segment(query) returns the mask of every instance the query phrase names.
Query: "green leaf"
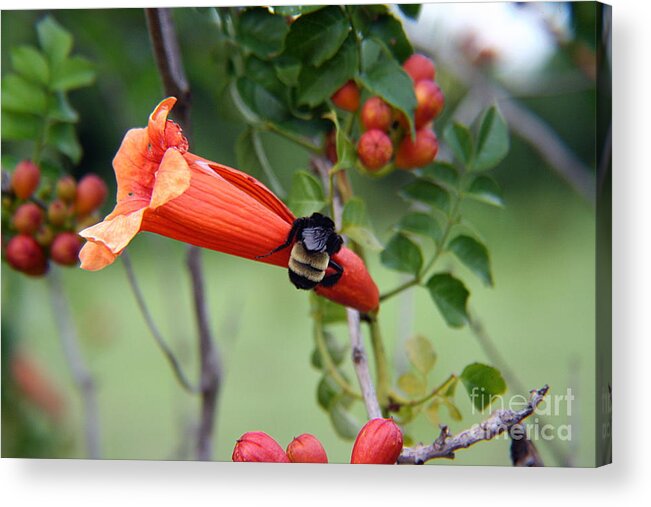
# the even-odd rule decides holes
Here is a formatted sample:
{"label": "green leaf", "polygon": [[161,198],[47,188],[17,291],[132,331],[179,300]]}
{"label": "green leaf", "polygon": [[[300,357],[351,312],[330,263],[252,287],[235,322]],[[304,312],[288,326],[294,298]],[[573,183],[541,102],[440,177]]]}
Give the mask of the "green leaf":
{"label": "green leaf", "polygon": [[49,118],[60,122],[75,123],[78,121],[79,117],[78,113],[74,110],[68,101],[66,94],[62,92],[56,92],[54,96],[51,97],[49,108],[47,114]]}
{"label": "green leaf", "polygon": [[458,161],[465,165],[469,165],[473,156],[473,144],[471,132],[466,126],[456,122],[448,124],[448,125],[444,132],[444,138]]}
{"label": "green leaf", "polygon": [[500,372],[496,368],[479,363],[474,363],[467,366],[463,371],[460,378],[466,389],[474,405],[480,410],[484,410],[496,396],[503,394],[506,390],[506,384]]}
{"label": "green leaf", "polygon": [[481,279],[485,285],[492,286],[493,282],[490,265],[489,254],[487,248],[481,243],[472,237],[464,235],[459,235],[452,240],[448,245],[448,249],[455,254],[460,261]]}
{"label": "green leaf", "polygon": [[429,238],[436,242],[440,240],[442,233],[440,226],[436,220],[431,216],[427,214],[418,212],[411,212],[403,217],[397,226],[400,231],[410,233]]}
{"label": "green leaf", "polygon": [[431,206],[434,206],[443,210],[448,210],[449,206],[449,195],[447,191],[435,183],[422,179],[418,179],[401,188],[401,194],[406,198],[424,203]]}
{"label": "green leaf", "polygon": [[297,16],[303,14],[308,14],[315,11],[320,10],[326,7],[325,5],[291,5],[287,6],[273,6],[274,13],[280,16]]}
{"label": "green leaf", "polygon": [[7,111],[3,107],[1,115],[1,134],[3,140],[36,140],[40,139],[43,126],[43,120],[30,114],[15,113]]}
{"label": "green leaf", "polygon": [[58,123],[51,126],[48,132],[47,144],[54,146],[59,151],[70,158],[76,165],[80,162],[82,154],[82,149],[79,143],[74,126],[69,123]]}
{"label": "green leaf", "polygon": [[337,434],[344,439],[351,440],[355,439],[361,428],[360,422],[340,403],[333,403],[330,408],[329,412],[332,424]]}
{"label": "green leaf", "polygon": [[43,54],[35,48],[31,46],[19,46],[11,50],[11,59],[14,70],[23,77],[32,82],[43,85],[47,85],[49,81],[50,73],[47,61]]}
{"label": "green leaf", "polygon": [[472,182],[467,192],[468,197],[495,206],[500,207],[504,206],[501,190],[498,184],[491,178],[484,175],[480,175]]}
{"label": "green leaf", "polygon": [[459,180],[459,174],[457,169],[454,165],[447,162],[436,162],[424,168],[420,171],[420,175],[424,178],[437,182],[443,183],[455,188]]}
{"label": "green leaf", "polygon": [[277,122],[284,120],[289,116],[289,110],[283,102],[268,90],[248,77],[244,76],[237,80],[236,87],[239,97],[244,104],[255,116]]}
{"label": "green leaf", "polygon": [[258,158],[253,144],[252,129],[248,128],[238,137],[235,146],[235,151],[237,163],[239,168],[249,174],[254,175],[259,177],[264,174],[264,170]]}
{"label": "green leaf", "polygon": [[393,236],[381,254],[381,260],[384,265],[389,268],[397,271],[410,273],[416,275],[419,273],[423,262],[421,250],[415,243],[402,234],[398,233]]}
{"label": "green leaf", "polygon": [[295,215],[300,217],[307,216],[319,211],[325,206],[326,202],[321,184],[318,179],[309,173],[304,171],[297,171],[293,176],[292,185],[288,201],[288,205]]}
{"label": "green leaf", "polygon": [[286,106],[289,102],[290,92],[286,85],[278,78],[276,69],[272,63],[260,59],[254,56],[250,56],[246,61],[245,66],[246,77],[254,81],[261,86]]}
{"label": "green leaf", "polygon": [[393,55],[398,61],[402,62],[408,58],[413,52],[413,48],[403,29],[402,23],[391,14],[379,15],[371,22],[367,24],[364,34],[367,37],[374,37],[384,42]]}
{"label": "green leaf", "polygon": [[47,108],[47,97],[44,90],[40,87],[15,74],[7,74],[2,81],[2,109],[10,112],[35,114],[40,116],[45,115]]}
{"label": "green leaf", "polygon": [[486,170],[494,167],[506,156],[509,150],[509,137],[508,126],[496,106],[493,106],[486,111],[481,120],[478,133],[476,153],[471,168],[474,170]]}
{"label": "green leaf", "polygon": [[438,426],[441,422],[439,413],[441,404],[441,399],[437,397],[427,406],[425,410],[425,414],[427,418],[434,426]]}
{"label": "green leaf", "polygon": [[469,293],[463,283],[451,275],[446,273],[440,273],[432,276],[426,284],[432,298],[448,325],[452,327],[461,327],[467,323],[468,319],[466,306]]}
{"label": "green leaf", "polygon": [[88,60],[79,56],[66,59],[52,68],[50,88],[53,90],[66,91],[90,85],[94,82],[95,76],[94,65]]}
{"label": "green leaf", "polygon": [[372,231],[369,222],[364,201],[358,197],[353,197],[345,204],[342,215],[342,233],[347,235],[355,242],[365,247],[375,251],[380,251],[383,247]]}
{"label": "green leaf", "polygon": [[47,55],[50,62],[54,64],[59,64],[67,57],[72,49],[73,43],[72,35],[60,25],[50,15],[36,25],[37,33],[40,45]]}
{"label": "green leaf", "polygon": [[304,104],[313,107],[320,104],[330,97],[344,84],[354,76],[358,64],[357,53],[352,35],[341,47],[337,54],[317,68],[311,65],[306,65],[301,68],[298,83],[297,100],[298,104]]}
{"label": "green leaf", "polygon": [[266,59],[278,54],[283,50],[285,38],[290,29],[284,18],[271,14],[266,8],[256,7],[247,9],[243,12],[239,18],[238,33],[238,38],[242,45],[250,50],[257,56],[261,58]]}
{"label": "green leaf", "polygon": [[435,365],[437,356],[430,341],[422,335],[417,335],[406,342],[406,351],[408,359],[415,368],[425,376]]}
{"label": "green leaf", "polygon": [[374,39],[365,39],[362,43],[362,72],[360,79],[364,86],[374,95],[378,95],[384,100],[404,113],[408,120],[410,127],[413,131],[413,117],[416,104],[416,99],[413,89],[413,82],[387,48],[380,42]]}
{"label": "green leaf", "polygon": [[402,375],[398,378],[397,385],[400,390],[407,395],[413,397],[419,396],[425,393],[426,385],[422,378],[413,373],[409,372]]}
{"label": "green leaf", "polygon": [[321,313],[321,320],[324,325],[334,324],[347,321],[347,315],[345,307],[324,298],[319,298],[320,309]]}
{"label": "green leaf", "polygon": [[349,22],[340,6],[330,6],[313,13],[302,15],[292,24],[286,38],[286,53],[303,62],[308,62],[312,65],[318,67],[335,55],[348,36],[349,28]]}
{"label": "green leaf", "polygon": [[320,406],[327,411],[340,394],[341,391],[339,386],[334,379],[328,375],[324,375],[319,382],[317,386],[317,401]]}
{"label": "green leaf", "polygon": [[302,64],[299,60],[286,55],[282,55],[274,60],[275,69],[279,80],[284,84],[292,87],[297,86]]}
{"label": "green leaf", "polygon": [[446,407],[451,418],[455,421],[459,421],[462,419],[462,415],[460,411],[456,405],[448,398],[442,398],[442,402]]}
{"label": "green leaf", "polygon": [[407,17],[413,19],[417,19],[419,15],[422,6],[419,4],[398,4],[398,7],[403,14]]}
{"label": "green leaf", "polygon": [[[346,356],[347,347],[339,343],[336,338],[332,333],[326,332],[324,334],[324,339],[328,351],[335,365],[340,365]],[[311,362],[314,367],[318,369],[324,369],[324,364],[321,355],[317,347],[314,349],[311,359]]]}

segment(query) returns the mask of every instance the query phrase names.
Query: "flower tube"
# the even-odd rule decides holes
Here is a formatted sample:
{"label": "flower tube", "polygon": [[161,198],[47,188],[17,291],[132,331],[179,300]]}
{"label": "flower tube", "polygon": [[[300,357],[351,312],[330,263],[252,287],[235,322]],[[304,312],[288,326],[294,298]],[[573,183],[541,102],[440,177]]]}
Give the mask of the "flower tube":
{"label": "flower tube", "polygon": [[[79,254],[82,269],[94,271],[104,268],[115,260],[139,231],[147,231],[201,247],[288,268],[290,247],[258,260],[285,241],[295,217],[285,204],[260,182],[244,172],[204,159],[189,152],[188,143],[179,126],[166,118],[177,100],[173,96],[162,101],[150,115],[147,127],[128,131],[113,162],[117,183],[117,202],[113,211],[101,222],[80,232],[87,241]],[[315,292],[338,303],[365,312],[376,310],[379,304],[379,293],[362,260],[345,246],[332,259],[344,268],[343,277],[332,287],[317,287]]]}

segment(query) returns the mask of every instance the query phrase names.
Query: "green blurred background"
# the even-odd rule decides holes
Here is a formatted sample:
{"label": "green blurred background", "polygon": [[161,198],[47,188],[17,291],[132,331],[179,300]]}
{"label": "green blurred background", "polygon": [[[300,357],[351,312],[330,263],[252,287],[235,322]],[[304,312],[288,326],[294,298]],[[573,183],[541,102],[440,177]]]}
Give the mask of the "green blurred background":
{"label": "green blurred background", "polygon": [[[495,287],[489,290],[462,271],[472,294],[470,303],[508,364],[528,390],[550,384],[552,394],[574,393],[573,411],[548,418],[554,425],[571,424],[571,442],[557,441],[576,467],[594,464],[595,358],[595,209],[558,178],[528,144],[513,135],[511,152],[493,174],[504,190],[505,210],[469,205],[464,213],[480,232],[491,253]],[[325,413],[317,406],[315,390],[320,374],[309,365],[313,345],[308,295],[291,287],[283,270],[206,250],[204,257],[211,323],[223,358],[225,377],[216,426],[215,459],[229,460],[235,440],[245,431],[264,430],[284,445],[300,433],[311,432],[321,438],[332,462],[348,462],[352,443],[337,437]],[[198,403],[178,386],[167,363],[151,338],[119,263],[93,274],[76,269],[60,270],[86,357],[97,383],[101,420],[102,456],[111,459],[190,459]],[[74,35],[76,51],[97,63],[97,84],[70,95],[81,116],[79,133],[85,156],[73,175],[94,171],[104,177],[114,193],[111,161],[127,128],[142,126],[162,95],[142,10],[49,11]],[[17,274],[2,264],[2,340],[28,351],[66,400],[64,420],[55,424],[19,400],[9,405],[3,396],[2,456],[84,457],[81,403],[74,389],[57,339],[46,283]],[[234,142],[245,126],[224,90],[226,66],[223,49],[215,43],[215,29],[207,9],[181,9],[174,12],[193,101],[190,149],[201,156],[235,166]],[[156,321],[192,374],[196,369],[196,330],[192,313],[184,244],[142,233],[128,248]],[[472,333],[446,327],[425,290],[405,293],[384,305],[380,316],[387,347],[398,370],[406,365],[398,337],[416,331],[431,339],[439,357],[431,382],[438,383],[473,361],[490,362]],[[589,167],[595,165],[595,84],[586,77],[580,86],[552,93],[525,94],[519,99],[548,123]],[[353,188],[365,198],[379,239],[386,240],[405,206],[394,190],[408,177],[398,173],[378,182],[353,173]],[[34,23],[45,15],[43,11],[2,12],[2,70],[9,69],[8,50],[16,44],[35,43]],[[307,153],[270,134],[263,139],[281,182],[288,188],[294,170],[307,168]],[[458,452],[456,460],[435,463],[510,465],[506,438]],[[576,67],[567,47],[556,47],[542,70],[554,76]],[[369,255],[369,267],[381,291],[393,288],[401,278],[381,267],[377,254]],[[443,66],[437,76],[448,98],[447,115],[465,92]],[[453,433],[486,416],[474,413],[466,393],[460,388],[455,396],[465,419],[450,424]],[[416,440],[429,441],[438,433],[423,417],[410,432]],[[560,464],[544,441],[538,447],[547,464]],[[21,146],[3,145],[3,153],[20,154]]]}

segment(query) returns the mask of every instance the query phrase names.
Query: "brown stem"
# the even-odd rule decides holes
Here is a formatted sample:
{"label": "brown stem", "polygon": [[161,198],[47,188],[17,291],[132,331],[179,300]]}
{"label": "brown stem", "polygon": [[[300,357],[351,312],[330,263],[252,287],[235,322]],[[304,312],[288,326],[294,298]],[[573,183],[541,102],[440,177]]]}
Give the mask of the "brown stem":
{"label": "brown stem", "polygon": [[215,414],[221,385],[222,369],[219,355],[212,338],[207,310],[200,248],[193,246],[189,246],[187,256],[187,265],[190,272],[192,281],[194,306],[199,337],[199,348],[201,360],[200,369],[201,401],[201,411],[197,439],[197,460],[210,460],[212,455],[212,442]]}
{"label": "brown stem", "polygon": [[[196,247],[189,246],[187,256],[187,265],[191,275],[195,311],[199,335],[199,350],[201,358],[200,372],[201,410],[197,439],[197,460],[209,460],[212,455],[212,442],[215,415],[221,383],[222,372],[219,354],[212,338],[206,306],[200,250]],[[161,76],[166,94],[176,96],[178,100],[176,106],[179,122],[187,134],[190,128],[190,89],[185,73],[170,10],[163,8],[150,8],[145,10],[150,37],[158,69]]]}
{"label": "brown stem", "polygon": [[405,446],[398,460],[398,464],[423,464],[431,459],[442,458],[453,459],[455,450],[466,448],[481,441],[489,440],[514,427],[531,415],[543,400],[550,387],[546,385],[540,389],[532,391],[531,397],[527,406],[520,411],[506,410],[497,410],[486,420],[454,436],[450,433],[447,426],[442,426],[440,435],[431,445],[425,446],[421,445],[411,448]]}

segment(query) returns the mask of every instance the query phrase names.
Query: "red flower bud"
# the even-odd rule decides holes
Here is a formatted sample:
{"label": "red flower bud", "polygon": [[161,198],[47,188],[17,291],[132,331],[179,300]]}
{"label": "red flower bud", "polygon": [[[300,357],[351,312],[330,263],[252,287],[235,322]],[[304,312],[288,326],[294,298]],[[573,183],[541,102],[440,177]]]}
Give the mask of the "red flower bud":
{"label": "red flower bud", "polygon": [[51,224],[56,227],[62,227],[65,223],[69,215],[69,209],[63,201],[59,200],[55,200],[50,203],[48,210],[48,219]]}
{"label": "red flower bud", "polygon": [[371,97],[365,102],[361,112],[361,120],[364,130],[378,129],[382,131],[388,131],[391,125],[393,116],[391,107],[379,97]]}
{"label": "red flower bud", "polygon": [[32,276],[42,276],[47,270],[47,260],[43,251],[34,238],[23,234],[19,234],[12,238],[8,243],[6,249],[6,258],[10,265],[16,270]]}
{"label": "red flower bud", "polygon": [[44,214],[40,207],[35,204],[30,202],[31,203],[25,203],[18,207],[13,217],[13,225],[19,233],[30,235],[34,234],[39,228],[43,220],[43,216]]}
{"label": "red flower bud", "polygon": [[371,171],[375,171],[381,168],[389,162],[393,154],[393,146],[390,139],[387,134],[377,129],[366,131],[360,138],[358,144],[358,154],[361,161],[364,166]]}
{"label": "red flower bud", "polygon": [[359,433],[353,447],[351,459],[351,464],[395,464],[403,448],[403,438],[401,430],[395,422],[391,419],[375,418],[366,423]]}
{"label": "red flower bud", "polygon": [[34,163],[29,160],[24,160],[17,165],[15,170],[12,175],[11,180],[11,187],[18,198],[25,199],[30,197],[38,187],[40,180],[40,170]]}
{"label": "red flower bud", "polygon": [[77,186],[77,193],[75,203],[75,211],[81,216],[87,215],[100,207],[106,198],[108,190],[106,185],[100,177],[94,174],[88,174],[81,179]]}
{"label": "red flower bud", "polygon": [[41,228],[34,236],[38,244],[45,248],[49,247],[52,243],[54,239],[54,233],[51,227],[46,225]]}
{"label": "red flower bud", "polygon": [[263,432],[247,432],[238,439],[233,452],[232,457],[233,462],[269,462],[290,463],[289,459],[287,455],[280,445],[271,437]]}
{"label": "red flower bud", "polygon": [[351,112],[355,112],[359,108],[360,98],[360,90],[354,81],[350,80],[345,84],[332,96],[332,100],[335,105],[341,109]]}
{"label": "red flower bud", "polygon": [[427,128],[423,128],[416,132],[416,136],[414,141],[407,135],[404,137],[399,146],[395,161],[397,167],[403,169],[410,169],[425,166],[434,160],[438,151],[438,141],[434,132]]}
{"label": "red flower bud", "polygon": [[328,463],[328,460],[326,452],[321,443],[314,435],[308,434],[303,434],[291,440],[293,441],[288,445],[286,453],[289,459],[293,463]]}
{"label": "red flower bud", "polygon": [[66,203],[70,204],[75,201],[77,183],[73,177],[69,175],[66,175],[59,179],[56,187],[57,197]]}
{"label": "red flower bud", "polygon": [[403,68],[415,83],[423,79],[435,80],[435,66],[431,59],[421,54],[413,54],[403,63]]}
{"label": "red flower bud", "polygon": [[415,125],[417,129],[421,128],[439,115],[444,106],[444,96],[439,86],[431,80],[420,80],[415,85],[414,89],[417,100],[417,107],[415,113]]}
{"label": "red flower bud", "polygon": [[72,266],[77,264],[79,260],[78,255],[82,245],[82,240],[77,234],[70,232],[62,232],[55,237],[50,248],[50,255],[52,260],[58,264],[66,266]]}

